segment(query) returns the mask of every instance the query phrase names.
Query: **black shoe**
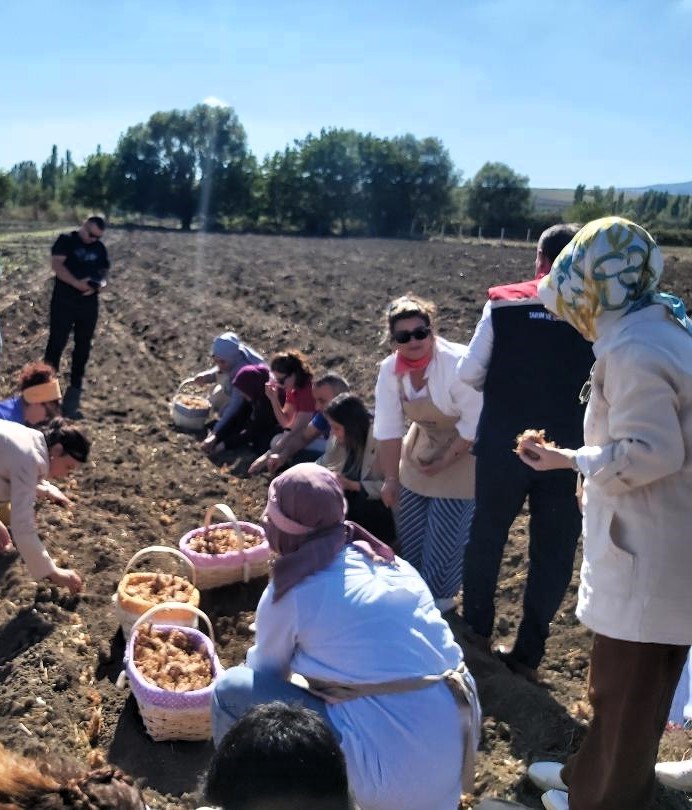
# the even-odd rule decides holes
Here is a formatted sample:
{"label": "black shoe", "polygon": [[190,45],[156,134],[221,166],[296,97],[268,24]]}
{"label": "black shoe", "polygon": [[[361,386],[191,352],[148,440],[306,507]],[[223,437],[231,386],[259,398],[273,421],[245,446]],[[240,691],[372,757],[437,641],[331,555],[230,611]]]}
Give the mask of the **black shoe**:
{"label": "black shoe", "polygon": [[80,410],[80,401],[82,392],[81,388],[77,388],[70,385],[67,389],[63,398],[62,405],[62,412],[64,417],[71,419],[80,419],[84,417]]}
{"label": "black shoe", "polygon": [[513,655],[512,651],[508,651],[504,647],[500,646],[494,650],[495,656],[512,672],[523,677],[530,682],[536,684],[541,684],[537,669],[532,668],[516,659]]}

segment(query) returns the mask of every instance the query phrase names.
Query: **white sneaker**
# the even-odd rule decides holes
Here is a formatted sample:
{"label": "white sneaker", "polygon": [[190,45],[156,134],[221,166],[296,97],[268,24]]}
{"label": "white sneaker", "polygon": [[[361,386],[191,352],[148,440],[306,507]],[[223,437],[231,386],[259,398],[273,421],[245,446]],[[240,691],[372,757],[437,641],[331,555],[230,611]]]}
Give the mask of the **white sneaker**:
{"label": "white sneaker", "polygon": [[661,783],[668,787],[683,791],[692,791],[692,759],[687,760],[666,762],[656,764],[655,769],[656,776]]}
{"label": "white sneaker", "polygon": [[563,767],[562,763],[546,761],[537,761],[530,765],[527,772],[528,779],[537,787],[543,791],[557,790],[566,792],[568,788],[561,778],[560,774]]}
{"label": "white sneaker", "polygon": [[544,806],[547,810],[569,810],[569,802],[567,792],[553,789],[543,794],[541,798]]}

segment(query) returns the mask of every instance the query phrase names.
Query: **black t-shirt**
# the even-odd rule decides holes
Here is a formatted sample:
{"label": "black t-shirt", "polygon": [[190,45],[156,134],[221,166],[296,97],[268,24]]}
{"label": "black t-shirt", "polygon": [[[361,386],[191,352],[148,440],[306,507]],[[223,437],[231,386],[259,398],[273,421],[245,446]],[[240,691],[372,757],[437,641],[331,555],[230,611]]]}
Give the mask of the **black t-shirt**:
{"label": "black t-shirt", "polygon": [[77,230],[67,234],[61,234],[52,247],[51,256],[65,256],[65,266],[78,280],[89,279],[97,282],[104,280],[110,265],[106,248],[101,241],[86,244],[81,239]]}

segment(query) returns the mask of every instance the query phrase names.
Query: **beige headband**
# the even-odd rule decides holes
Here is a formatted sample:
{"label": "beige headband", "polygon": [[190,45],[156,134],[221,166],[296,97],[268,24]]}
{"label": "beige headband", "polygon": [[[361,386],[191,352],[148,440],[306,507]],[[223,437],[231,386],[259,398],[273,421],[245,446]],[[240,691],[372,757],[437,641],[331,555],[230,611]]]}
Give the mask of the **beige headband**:
{"label": "beige headband", "polygon": [[53,379],[45,383],[28,387],[21,392],[22,398],[29,404],[41,404],[61,399],[62,395],[58,379]]}

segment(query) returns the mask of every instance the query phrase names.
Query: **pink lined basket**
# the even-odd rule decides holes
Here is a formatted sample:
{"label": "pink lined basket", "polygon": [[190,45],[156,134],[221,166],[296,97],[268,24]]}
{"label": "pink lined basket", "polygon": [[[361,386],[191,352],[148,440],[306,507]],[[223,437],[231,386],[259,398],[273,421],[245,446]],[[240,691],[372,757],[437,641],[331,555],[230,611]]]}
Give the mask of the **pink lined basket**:
{"label": "pink lined basket", "polygon": [[[214,685],[223,671],[215,649],[213,629],[209,618],[199,609],[184,603],[167,602],[151,608],[135,621],[128,644],[125,661],[127,675],[147,732],[155,741],[172,740],[206,740],[212,737],[211,712],[211,702]],[[166,630],[177,629],[192,638],[197,649],[204,647],[209,655],[212,665],[213,678],[210,685],[202,689],[183,692],[175,692],[163,689],[148,682],[142,677],[134,662],[134,646],[140,624],[152,620],[152,616],[161,609],[187,610],[205,621],[209,631],[209,637],[195,628],[156,623],[157,628]]]}
{"label": "pink lined basket", "polygon": [[[179,542],[179,549],[190,561],[195,569],[196,585],[200,590],[213,588],[242,581],[248,582],[251,578],[268,575],[271,556],[271,550],[262,527],[252,523],[237,520],[232,510],[226,504],[215,504],[207,509],[204,520],[204,525],[185,534]],[[200,553],[189,547],[190,540],[204,534],[211,528],[232,529],[239,535],[243,531],[262,538],[262,542],[250,549],[229,551],[221,554]],[[216,509],[227,518],[229,522],[210,524],[211,516]]]}

